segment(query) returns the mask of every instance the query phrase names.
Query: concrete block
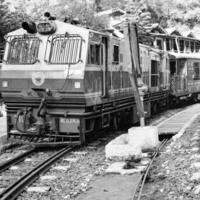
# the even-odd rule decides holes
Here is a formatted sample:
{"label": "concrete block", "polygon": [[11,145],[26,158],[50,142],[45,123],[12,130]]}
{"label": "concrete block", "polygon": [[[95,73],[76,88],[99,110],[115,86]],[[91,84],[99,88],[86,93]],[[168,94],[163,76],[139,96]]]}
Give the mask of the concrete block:
{"label": "concrete block", "polygon": [[48,192],[50,189],[50,187],[46,186],[48,187],[44,186],[46,187],[29,187],[27,188],[27,192],[31,192],[44,193]]}
{"label": "concrete block", "polygon": [[132,144],[132,146],[128,144],[128,134],[123,134],[116,138],[106,145],[105,150],[106,158],[118,157],[124,159],[125,159],[131,156],[136,155],[140,155],[141,153],[141,147],[137,145],[133,146]]}
{"label": "concrete block", "polygon": [[159,143],[158,132],[158,128],[155,126],[148,126],[144,127],[133,127],[128,130],[128,143],[132,146],[140,146],[142,150],[142,151],[153,150],[157,147]]}
{"label": "concrete block", "polygon": [[70,168],[70,166],[56,166],[54,167],[53,168],[53,169],[58,170],[68,171]]}

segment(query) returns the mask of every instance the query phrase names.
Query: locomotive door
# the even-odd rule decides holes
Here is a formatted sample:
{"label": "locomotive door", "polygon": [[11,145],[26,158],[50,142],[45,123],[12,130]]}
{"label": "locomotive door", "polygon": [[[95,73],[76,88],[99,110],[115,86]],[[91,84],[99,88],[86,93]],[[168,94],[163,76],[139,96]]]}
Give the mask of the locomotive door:
{"label": "locomotive door", "polygon": [[102,41],[101,55],[102,63],[101,61],[102,65],[102,98],[108,97],[107,96],[107,70],[108,68],[107,63],[108,57],[107,59],[108,55],[107,57],[108,51],[107,39],[108,38],[104,37],[103,36]]}

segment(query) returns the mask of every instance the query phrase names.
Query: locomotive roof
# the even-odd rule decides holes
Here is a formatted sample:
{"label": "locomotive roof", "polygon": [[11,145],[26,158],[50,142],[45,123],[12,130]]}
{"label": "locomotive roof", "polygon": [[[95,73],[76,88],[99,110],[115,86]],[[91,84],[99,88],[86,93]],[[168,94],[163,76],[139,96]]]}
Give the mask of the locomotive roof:
{"label": "locomotive roof", "polygon": [[[108,36],[108,34],[106,33],[100,32],[90,29],[85,28],[80,26],[74,25],[60,21],[56,20],[54,21],[56,25],[56,30],[55,34],[62,34],[66,32],[70,33],[68,34],[74,34],[87,35],[90,33],[88,32],[93,32],[101,35]],[[27,34],[27,31],[22,28],[20,28],[7,34],[8,35],[20,35]],[[31,34],[29,35],[38,36],[36,35],[40,33],[38,33],[34,34]],[[39,23],[38,21],[37,25]]]}

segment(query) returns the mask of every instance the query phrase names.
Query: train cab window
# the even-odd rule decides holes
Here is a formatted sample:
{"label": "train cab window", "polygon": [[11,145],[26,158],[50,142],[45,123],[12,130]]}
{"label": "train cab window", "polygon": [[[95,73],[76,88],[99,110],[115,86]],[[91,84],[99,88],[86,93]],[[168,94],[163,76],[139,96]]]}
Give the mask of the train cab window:
{"label": "train cab window", "polygon": [[159,76],[159,62],[155,60],[151,60],[151,86],[153,87],[157,87],[158,86]]}
{"label": "train cab window", "polygon": [[71,35],[68,34],[64,35],[55,35],[53,39],[52,40],[50,55],[49,62],[51,64],[75,64],[79,62],[81,58],[80,59],[81,55],[82,40],[81,36],[77,35]]}
{"label": "train cab window", "polygon": [[184,40],[179,40],[179,46],[180,52],[184,52]]}
{"label": "train cab window", "polygon": [[194,72],[194,80],[199,80],[200,78],[200,63],[198,62],[194,62],[193,66]]}
{"label": "train cab window", "polygon": [[119,64],[119,46],[118,45],[114,45],[113,48],[113,63],[115,64]]}
{"label": "train cab window", "polygon": [[167,38],[166,39],[166,45],[167,51],[170,51],[171,49],[171,39]]}
{"label": "train cab window", "polygon": [[90,64],[101,65],[102,63],[103,58],[102,49],[100,44],[90,44],[89,48],[88,57],[88,64]]}
{"label": "train cab window", "polygon": [[7,59],[7,63],[10,64],[33,64],[37,61],[38,57],[39,48],[40,42],[39,38],[33,37],[32,38],[21,36],[22,37],[18,36],[20,37],[14,38],[12,39],[10,43],[10,47]]}

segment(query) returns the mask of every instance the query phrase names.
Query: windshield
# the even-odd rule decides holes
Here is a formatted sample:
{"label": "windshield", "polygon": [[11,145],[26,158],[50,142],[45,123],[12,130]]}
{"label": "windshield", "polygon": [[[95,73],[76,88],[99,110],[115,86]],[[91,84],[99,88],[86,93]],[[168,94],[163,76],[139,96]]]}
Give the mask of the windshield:
{"label": "windshield", "polygon": [[79,62],[80,61],[81,53],[82,38],[78,35],[57,35],[52,39],[50,55],[49,59],[49,63],[54,64],[75,64]]}
{"label": "windshield", "polygon": [[19,36],[17,37],[13,37],[9,45],[10,47],[8,55],[7,62],[9,64],[33,64],[37,61],[40,42],[39,38],[34,37],[28,38],[30,37]]}

